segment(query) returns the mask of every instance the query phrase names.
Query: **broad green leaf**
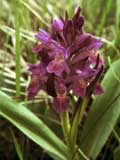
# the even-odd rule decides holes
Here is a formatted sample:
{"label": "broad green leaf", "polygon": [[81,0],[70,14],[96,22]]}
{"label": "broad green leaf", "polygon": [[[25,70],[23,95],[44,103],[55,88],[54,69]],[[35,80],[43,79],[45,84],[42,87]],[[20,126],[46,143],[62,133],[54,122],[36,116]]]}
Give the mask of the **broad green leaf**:
{"label": "broad green leaf", "polygon": [[115,127],[115,131],[116,131],[118,136],[120,137],[120,115],[119,117]]}
{"label": "broad green leaf", "polygon": [[50,153],[58,157],[59,159],[60,160],[66,160],[68,155],[68,149],[64,143],[45,125],[41,120],[25,107],[15,102],[8,96],[2,92],[0,90],[0,115],[1,115],[8,120],[13,124],[27,136],[37,144],[42,147]]}
{"label": "broad green leaf", "polygon": [[120,146],[119,146],[115,149],[114,156],[114,160],[120,160]]}
{"label": "broad green leaf", "polygon": [[102,85],[104,89],[104,94],[97,96],[92,105],[83,131],[80,143],[80,147],[87,156],[92,158],[93,160],[96,159],[97,156],[101,150],[108,138],[120,114],[120,83],[116,77],[120,78],[120,59],[116,60],[118,61],[115,61],[106,74],[103,80]]}

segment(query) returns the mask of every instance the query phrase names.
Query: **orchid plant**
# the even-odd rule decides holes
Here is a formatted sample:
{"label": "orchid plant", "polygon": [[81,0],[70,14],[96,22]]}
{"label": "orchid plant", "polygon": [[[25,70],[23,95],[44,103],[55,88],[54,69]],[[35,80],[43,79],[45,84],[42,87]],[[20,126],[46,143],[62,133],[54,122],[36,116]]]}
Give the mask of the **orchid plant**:
{"label": "orchid plant", "polygon": [[[61,17],[58,19],[54,19],[51,24],[49,29],[49,33],[44,30],[40,29],[39,33],[35,37],[41,42],[32,51],[37,55],[39,64],[30,64],[29,69],[31,73],[31,80],[30,84],[28,88],[28,98],[33,99],[41,89],[44,91],[54,99],[52,105],[55,112],[57,112],[60,117],[64,135],[67,144],[68,144],[70,151],[74,157],[78,156],[76,153],[77,145],[78,126],[82,120],[87,106],[92,97],[92,95],[101,94],[104,92],[99,82],[100,77],[103,71],[104,62],[102,58],[99,54],[97,50],[102,46],[102,42],[94,37],[90,34],[84,32],[83,29],[84,21],[84,17],[80,15],[80,8],[78,8],[74,16],[70,19],[67,12],[65,18]],[[76,97],[77,99],[75,106],[71,106],[71,99]],[[69,114],[71,111],[71,117]]]}
{"label": "orchid plant", "polygon": [[[38,145],[47,151],[48,154],[56,160],[96,160],[102,148],[111,134],[120,114],[120,70],[119,72],[120,64],[120,59],[115,60],[115,61],[112,65],[109,58],[110,68],[107,72],[104,72],[104,61],[98,50],[102,47],[103,42],[103,38],[97,38],[90,34],[85,32],[83,27],[85,21],[84,17],[80,15],[81,9],[79,7],[72,18],[70,19],[66,11],[65,18],[61,17],[53,20],[47,31],[40,29],[39,33],[35,36],[38,41],[37,46],[33,50],[37,58],[37,64],[29,64],[29,71],[31,79],[27,89],[27,94],[28,100],[33,100],[37,94],[39,97],[39,91],[44,91],[50,99],[49,104],[49,110],[56,115],[61,124],[60,127],[63,132],[61,139],[39,118],[20,102],[16,102],[10,97],[1,91],[0,92],[0,116],[5,118],[14,125],[28,137]],[[24,155],[22,157],[19,145],[13,135],[17,152],[20,158],[18,159],[23,160]],[[115,131],[115,135],[117,135]]]}

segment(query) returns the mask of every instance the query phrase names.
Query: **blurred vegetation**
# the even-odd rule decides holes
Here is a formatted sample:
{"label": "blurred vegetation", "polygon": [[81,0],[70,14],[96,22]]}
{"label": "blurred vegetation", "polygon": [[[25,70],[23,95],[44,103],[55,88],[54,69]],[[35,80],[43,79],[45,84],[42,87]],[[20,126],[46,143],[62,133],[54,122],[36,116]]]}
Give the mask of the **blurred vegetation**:
{"label": "blurred vegetation", "polygon": [[[48,26],[52,19],[58,16],[64,16],[65,10],[67,10],[70,16],[72,16],[76,7],[80,6],[82,10],[82,14],[86,18],[84,30],[102,39],[104,45],[101,51],[102,56],[105,58],[106,70],[110,67],[113,62],[120,57],[120,0],[63,0],[59,1],[51,0],[0,0],[0,39],[1,37],[0,44],[0,90],[4,91],[12,97],[33,111],[36,115],[40,116],[43,120],[50,128],[54,130],[56,134],[60,137],[62,137],[60,126],[57,116],[53,112],[49,110],[50,98],[45,93],[41,93],[34,101],[27,101],[26,96],[26,88],[29,82],[28,71],[28,64],[36,61],[36,56],[32,53],[32,49],[36,43],[34,36],[35,32],[38,32],[38,29],[41,28],[48,30]],[[27,138],[7,121],[0,117],[0,160],[15,160],[13,159],[35,160],[39,159],[41,160],[50,159],[44,150],[41,149]],[[120,142],[120,118],[114,130],[107,143],[104,147],[97,160],[113,160],[114,152]]]}

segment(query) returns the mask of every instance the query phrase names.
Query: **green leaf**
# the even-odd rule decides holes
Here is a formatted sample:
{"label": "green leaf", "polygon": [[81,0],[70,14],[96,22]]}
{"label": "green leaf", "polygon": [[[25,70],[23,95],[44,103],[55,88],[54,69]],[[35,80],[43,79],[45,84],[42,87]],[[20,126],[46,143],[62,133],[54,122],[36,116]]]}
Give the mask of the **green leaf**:
{"label": "green leaf", "polygon": [[[120,18],[120,1],[118,0],[116,0],[116,18],[115,16],[116,20],[115,18],[116,22],[115,20],[116,30],[116,34],[118,34],[119,30]],[[117,36],[119,35],[115,35]]]}
{"label": "green leaf", "polygon": [[66,145],[47,127],[41,120],[25,107],[15,102],[8,96],[2,92],[0,90],[0,115],[1,115],[8,120],[13,124],[27,136],[37,144],[42,147],[50,153],[58,157],[59,159],[60,160],[66,160],[68,156],[68,149]]}
{"label": "green leaf", "polygon": [[23,155],[20,144],[19,143],[17,139],[14,134],[14,133],[10,127],[11,136],[12,134],[13,141],[17,154],[19,158],[19,160],[23,160]]}
{"label": "green leaf", "polygon": [[103,80],[102,85],[104,89],[104,94],[97,96],[92,105],[83,131],[80,143],[80,147],[86,155],[94,160],[97,156],[101,150],[108,138],[111,133],[114,126],[120,114],[120,83],[116,77],[120,78],[120,59],[117,60],[117,61],[113,63],[108,71],[105,76]]}
{"label": "green leaf", "polygon": [[21,50],[20,52],[21,48],[20,33],[21,22],[21,18],[19,14],[18,8],[20,7],[19,1],[17,1],[15,0],[16,6],[16,21],[15,19],[16,23],[16,27],[15,38],[16,41],[15,46],[16,57],[15,55],[16,67],[16,97],[19,98],[20,96],[21,87],[20,84],[21,70],[20,60],[21,58]]}
{"label": "green leaf", "polygon": [[111,0],[107,0],[109,1],[105,1],[104,6],[103,12],[101,14],[101,20],[99,26],[98,24],[97,35],[101,35],[102,32],[105,24],[108,18],[107,18],[111,10],[111,6],[113,1]]}
{"label": "green leaf", "polygon": [[115,130],[118,136],[120,137],[120,115],[119,117],[115,127]]}
{"label": "green leaf", "polygon": [[119,146],[115,149],[114,156],[114,160],[120,160],[120,146]]}

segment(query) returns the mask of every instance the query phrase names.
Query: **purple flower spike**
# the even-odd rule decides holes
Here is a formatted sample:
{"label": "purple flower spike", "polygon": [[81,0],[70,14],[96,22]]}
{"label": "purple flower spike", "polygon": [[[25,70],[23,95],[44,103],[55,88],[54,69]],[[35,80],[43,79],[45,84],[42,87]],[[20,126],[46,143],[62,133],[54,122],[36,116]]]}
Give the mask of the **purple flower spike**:
{"label": "purple flower spike", "polygon": [[[34,98],[39,91],[39,90],[43,90],[49,95],[53,97],[53,107],[57,113],[64,112],[68,109],[70,99],[69,101],[70,90],[76,96],[83,98],[87,95],[87,91],[89,92],[90,85],[92,85],[92,81],[97,78],[99,72],[104,63],[102,59],[99,55],[97,51],[102,45],[102,42],[91,35],[83,32],[84,18],[80,14],[80,9],[79,7],[72,19],[69,19],[67,12],[65,18],[55,19],[50,26],[49,31],[51,32],[47,33],[46,31],[42,30],[36,35],[36,38],[42,42],[36,46],[33,50],[38,57],[40,64],[32,64],[29,69],[31,73],[31,82],[28,88],[28,95],[29,99]],[[96,82],[94,89],[93,94],[99,94],[103,93],[103,90],[99,83],[100,82]]]}

